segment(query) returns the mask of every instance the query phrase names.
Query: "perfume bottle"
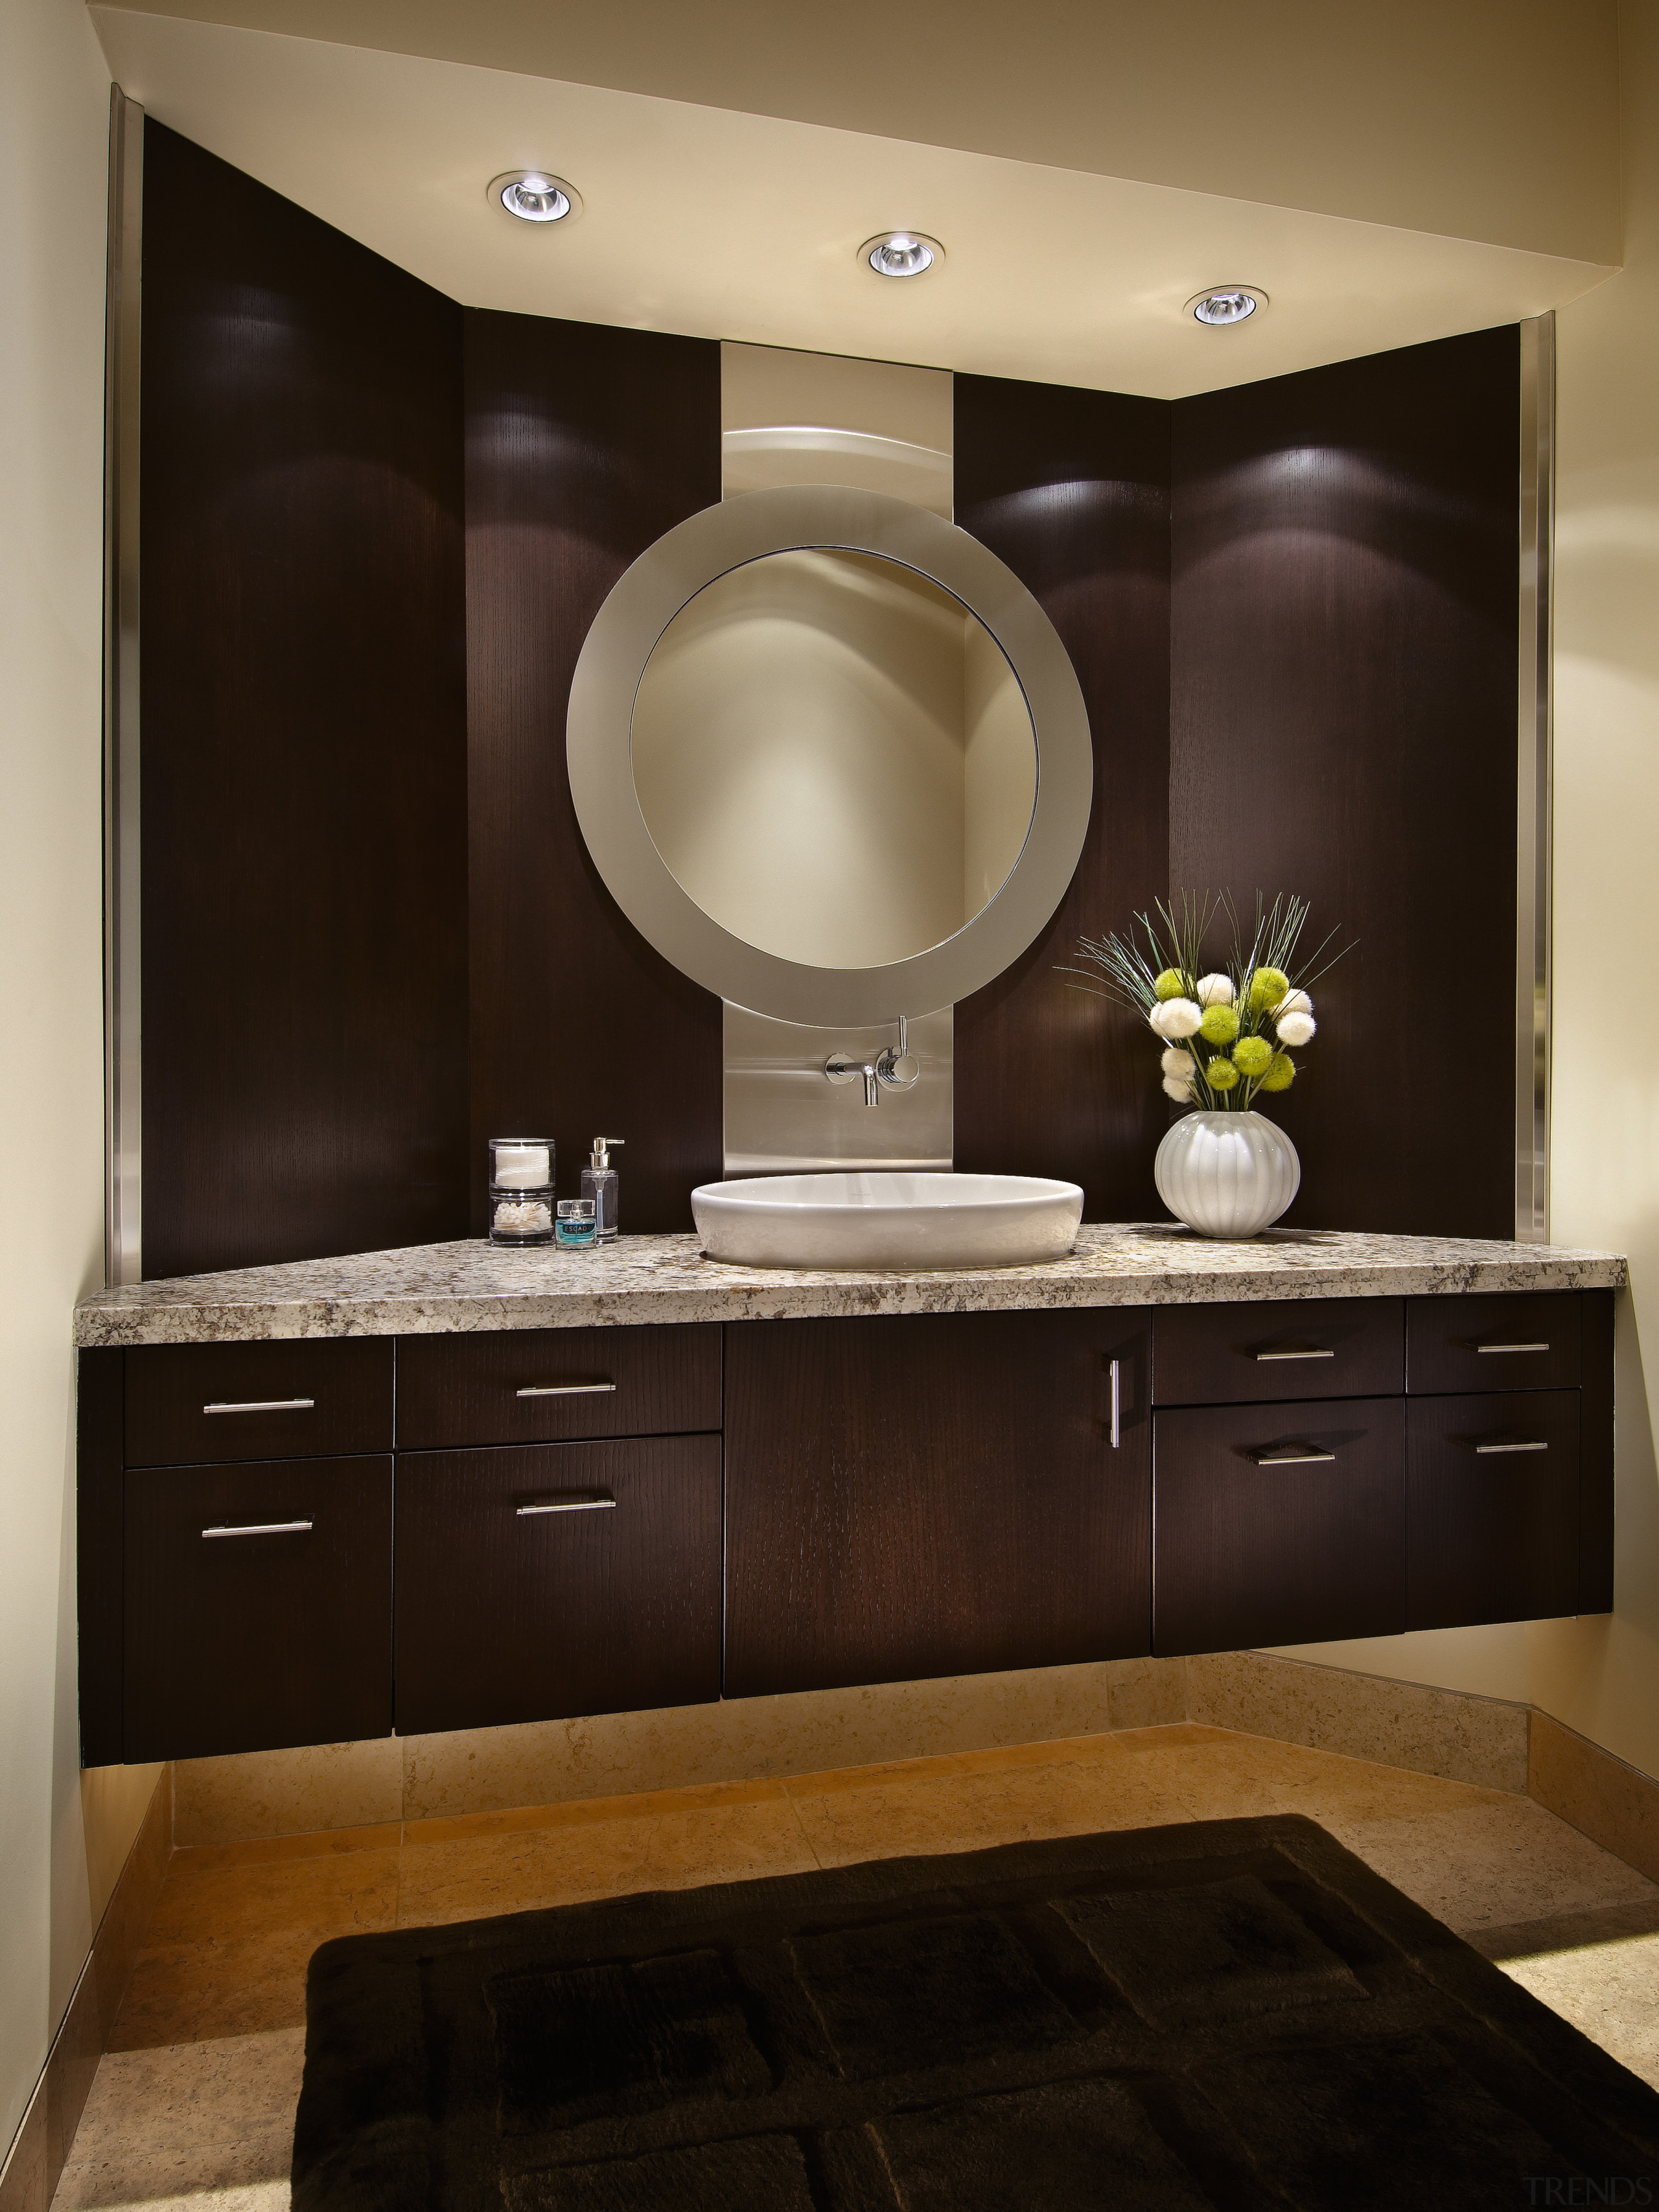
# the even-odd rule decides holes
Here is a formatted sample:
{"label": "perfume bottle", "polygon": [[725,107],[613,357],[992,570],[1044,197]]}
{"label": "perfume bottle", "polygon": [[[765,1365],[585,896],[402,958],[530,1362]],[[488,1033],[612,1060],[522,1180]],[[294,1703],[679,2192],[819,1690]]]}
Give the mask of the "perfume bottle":
{"label": "perfume bottle", "polygon": [[555,1148],[550,1138],[493,1138],[488,1140],[489,1173],[489,1242],[511,1245],[544,1244],[554,1241]]}
{"label": "perfume bottle", "polygon": [[592,1140],[590,1164],[582,1169],[580,1179],[581,1195],[594,1201],[598,1237],[601,1242],[614,1238],[618,1233],[619,1178],[610,1161],[610,1147],[621,1147],[626,1141],[619,1138],[599,1136]]}
{"label": "perfume bottle", "polygon": [[555,1240],[558,1247],[564,1249],[581,1249],[593,1245],[597,1241],[596,1206],[591,1199],[557,1200],[555,1226]]}

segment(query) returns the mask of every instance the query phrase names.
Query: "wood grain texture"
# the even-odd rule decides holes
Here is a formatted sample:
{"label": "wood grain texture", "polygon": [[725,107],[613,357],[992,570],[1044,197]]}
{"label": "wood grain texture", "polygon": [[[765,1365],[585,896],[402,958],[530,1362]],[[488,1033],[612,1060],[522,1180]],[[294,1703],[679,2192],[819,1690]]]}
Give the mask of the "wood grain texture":
{"label": "wood grain texture", "polygon": [[[550,1442],[586,1438],[719,1431],[721,1421],[721,1328],[718,1322],[684,1325],[510,1331],[402,1339],[398,1346],[398,1441],[399,1450]],[[611,1389],[523,1398],[520,1389],[609,1382]]]}
{"label": "wood grain texture", "polygon": [[1170,405],[1158,400],[961,374],[955,379],[955,519],[1001,558],[1038,599],[1072,658],[1091,718],[1096,782],[1088,840],[1070,888],[1045,933],[1000,978],[955,1008],[955,1164],[958,1170],[1060,1176],[1084,1188],[1085,1220],[1162,1218],[1150,1170],[1168,1119],[1141,1031],[1127,1013],[1069,988],[1056,966],[1074,961],[1078,935],[1119,928],[1167,888],[1169,805]]}
{"label": "wood grain texture", "polygon": [[466,888],[460,312],[453,302],[152,119],[146,130],[143,372],[143,1266],[150,1277],[378,1249],[459,1236],[466,1225]]}
{"label": "wood grain texture", "polygon": [[[708,1701],[720,1695],[721,1454],[719,1437],[708,1436],[398,1455],[398,1467],[397,1596],[397,1726],[403,1735]],[[520,1516],[520,1505],[597,1497],[614,1498],[611,1508]]]}
{"label": "wood grain texture", "polygon": [[1152,1313],[1153,1399],[1157,1405],[1245,1403],[1288,1400],[1398,1395],[1404,1388],[1404,1302],[1397,1298],[1355,1298],[1156,1308]]}
{"label": "wood grain texture", "polygon": [[[386,1451],[393,1443],[393,1343],[390,1339],[345,1339],[137,1347],[126,1351],[125,1459],[129,1466],[180,1465]],[[313,1401],[309,1407],[208,1414],[208,1404],[263,1404],[292,1399]]]}
{"label": "wood grain texture", "polygon": [[[1407,1386],[1412,1393],[1451,1394],[1574,1386],[1581,1381],[1583,1295],[1573,1292],[1474,1295],[1454,1297],[1416,1297],[1407,1301]],[[1515,1348],[1480,1350],[1482,1345]]]}
{"label": "wood grain texture", "polygon": [[99,1767],[122,1760],[123,1575],[123,1352],[114,1349],[81,1350],[76,1359],[76,1563],[81,1764]]}
{"label": "wood grain texture", "polygon": [[[1150,1431],[1145,1314],[1115,1311],[1043,1316],[953,1316],[729,1324],[726,1328],[726,1694],[738,1696],[1095,1660],[1146,1653],[1150,1635]],[[1109,1359],[1123,1363],[1121,1446],[1109,1446]]]}
{"label": "wood grain texture", "polygon": [[[1154,1650],[1160,1656],[1396,1633],[1406,1625],[1405,1401],[1381,1399],[1161,1411],[1155,1416]],[[1261,1466],[1255,1451],[1297,1449],[1334,1452],[1334,1462]]]}
{"label": "wood grain texture", "polygon": [[466,316],[466,538],[471,915],[472,1227],[483,1229],[483,1144],[490,1134],[553,1133],[558,1146],[561,1191],[574,1196],[587,1146],[597,1133],[621,1135],[621,1225],[627,1232],[690,1230],[690,1190],[721,1173],[720,1001],[679,974],[632,928],[600,882],[576,824],[566,769],[566,713],[573,668],[594,616],[622,572],[666,529],[720,498],[719,346],[712,342],[474,310]]}
{"label": "wood grain texture", "polygon": [[1611,1612],[1614,1600],[1614,1535],[1615,1293],[1597,1290],[1582,1295],[1582,1370],[1578,1612],[1585,1613]]}
{"label": "wood grain texture", "polygon": [[[392,1729],[392,1458],[388,1455],[128,1472],[125,1480],[125,1756],[129,1763],[366,1739]],[[311,1520],[307,1533],[204,1539],[204,1527]]]}
{"label": "wood grain texture", "polygon": [[[1299,890],[1312,900],[1316,937],[1339,923],[1358,942],[1316,994],[1321,1030],[1294,1091],[1271,1103],[1302,1158],[1302,1186],[1286,1223],[1371,1231],[1504,1237],[1513,1235],[1518,332],[1510,326],[1187,398],[1174,406],[1170,875],[1177,887],[1223,891],[1251,908],[1257,889]],[[1456,1021],[1419,1018],[1443,976],[1455,976]]]}
{"label": "wood grain texture", "polygon": [[[1577,1389],[1413,1399],[1408,1409],[1408,1628],[1415,1629],[1563,1616],[1578,1611],[1580,1394]],[[1479,1454],[1477,1445],[1542,1443],[1546,1450]]]}

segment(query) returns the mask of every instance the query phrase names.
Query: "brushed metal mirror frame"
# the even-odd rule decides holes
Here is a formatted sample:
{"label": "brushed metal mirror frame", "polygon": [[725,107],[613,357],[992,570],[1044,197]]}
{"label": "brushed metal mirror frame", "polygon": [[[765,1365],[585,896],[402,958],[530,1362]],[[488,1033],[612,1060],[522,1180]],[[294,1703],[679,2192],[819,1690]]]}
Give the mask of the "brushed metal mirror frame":
{"label": "brushed metal mirror frame", "polygon": [[[574,676],[566,728],[569,781],[579,823],[602,879],[635,927],[674,966],[724,1000],[783,1021],[867,1025],[940,1009],[971,994],[1001,974],[1040,934],[1064,896],[1085,842],[1093,791],[1092,748],[1086,709],[1069,656],[1038,603],[1013,574],[979,541],[938,515],[890,495],[838,487],[793,486],[751,492],[698,513],[665,534],[634,562],[613,588],[588,632]],[[981,621],[1007,657],[1025,697],[1037,744],[1036,799],[1031,822],[1016,864],[994,898],[948,940],[920,954],[880,966],[853,970],[812,967],[762,951],[723,929],[681,888],[653,842],[637,799],[630,763],[634,702],[648,659],[668,625],[696,593],[731,570],[774,553],[798,550],[845,550],[894,561],[936,582]]]}

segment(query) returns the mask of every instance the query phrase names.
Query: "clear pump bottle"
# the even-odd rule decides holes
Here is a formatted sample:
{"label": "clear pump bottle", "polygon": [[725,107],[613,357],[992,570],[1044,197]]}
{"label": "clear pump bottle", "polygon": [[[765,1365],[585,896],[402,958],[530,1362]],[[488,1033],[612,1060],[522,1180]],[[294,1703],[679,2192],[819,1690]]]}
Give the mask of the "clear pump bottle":
{"label": "clear pump bottle", "polygon": [[625,1139],[602,1136],[593,1139],[590,1163],[582,1169],[580,1179],[581,1196],[594,1201],[599,1241],[615,1239],[618,1232],[619,1176],[610,1162],[610,1149],[623,1146]]}

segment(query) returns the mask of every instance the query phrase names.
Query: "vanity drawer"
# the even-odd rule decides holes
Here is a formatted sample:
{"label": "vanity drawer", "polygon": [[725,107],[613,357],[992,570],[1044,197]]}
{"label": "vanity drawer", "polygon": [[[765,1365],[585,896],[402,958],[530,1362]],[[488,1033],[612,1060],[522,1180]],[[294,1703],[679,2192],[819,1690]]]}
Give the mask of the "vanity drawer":
{"label": "vanity drawer", "polygon": [[404,1735],[717,1700],[720,1694],[722,1501],[721,1442],[715,1435],[426,1454],[398,1461],[396,1594],[397,1729]]}
{"label": "vanity drawer", "polygon": [[389,1337],[133,1348],[125,1353],[125,1456],[127,1466],[175,1466],[389,1450],[393,1428],[393,1344]]}
{"label": "vanity drawer", "polygon": [[1154,1654],[1172,1655],[1396,1633],[1406,1615],[1405,1401],[1398,1397],[1257,1407],[1189,1408],[1154,1413]]}
{"label": "vanity drawer", "polygon": [[392,1459],[382,1455],[201,1468],[173,1468],[129,1471],[125,1479],[124,1755],[129,1763],[363,1739],[391,1732]]}
{"label": "vanity drawer", "polygon": [[403,1450],[718,1431],[721,1425],[721,1329],[718,1322],[410,1337],[399,1340],[397,1440]]}
{"label": "vanity drawer", "polygon": [[1403,1301],[1395,1298],[1267,1302],[1153,1308],[1153,1403],[1159,1405],[1217,1405],[1398,1394],[1405,1386]]}
{"label": "vanity drawer", "polygon": [[1577,1389],[1418,1399],[1407,1407],[1408,1627],[1419,1628],[1559,1617],[1577,1612],[1581,1399]]}
{"label": "vanity drawer", "polygon": [[1412,1393],[1456,1393],[1556,1388],[1575,1385],[1581,1381],[1582,1300],[1577,1292],[1414,1297],[1407,1302],[1407,1388]]}

